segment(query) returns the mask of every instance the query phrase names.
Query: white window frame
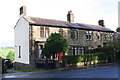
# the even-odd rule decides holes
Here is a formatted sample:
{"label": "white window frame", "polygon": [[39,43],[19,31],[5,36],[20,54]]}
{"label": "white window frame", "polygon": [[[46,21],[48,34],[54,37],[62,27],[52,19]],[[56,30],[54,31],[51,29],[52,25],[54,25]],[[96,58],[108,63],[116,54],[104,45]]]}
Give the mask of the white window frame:
{"label": "white window frame", "polygon": [[44,33],[45,31],[45,37],[48,38],[49,36],[49,27],[45,27],[44,31],[45,29]]}
{"label": "white window frame", "polygon": [[73,40],[77,40],[78,38],[78,31],[76,30],[72,30],[71,34],[72,35],[74,36],[74,38],[71,36],[71,37]]}
{"label": "white window frame", "polygon": [[86,31],[86,40],[92,40],[92,31]]}
{"label": "white window frame", "polygon": [[[71,50],[71,53],[72,55],[79,55],[79,54],[84,54],[84,50],[83,50],[83,47],[79,47],[79,46],[71,46],[71,49],[70,50]],[[75,50],[73,51],[73,50]],[[74,52],[74,53],[73,53]]]}
{"label": "white window frame", "polygon": [[97,32],[97,39],[100,40],[101,40],[101,36],[100,32]]}
{"label": "white window frame", "polygon": [[111,34],[107,33],[105,35],[105,40],[109,41],[110,39],[110,35]]}

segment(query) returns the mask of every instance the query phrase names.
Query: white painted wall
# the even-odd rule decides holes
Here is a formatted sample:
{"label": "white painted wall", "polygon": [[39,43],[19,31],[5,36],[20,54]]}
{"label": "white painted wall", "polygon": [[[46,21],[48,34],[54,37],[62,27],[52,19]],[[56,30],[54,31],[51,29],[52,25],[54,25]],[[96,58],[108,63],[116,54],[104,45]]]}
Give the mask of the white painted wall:
{"label": "white painted wall", "polygon": [[118,27],[120,27],[120,0],[118,3]]}
{"label": "white painted wall", "polygon": [[[16,25],[14,30],[15,44],[15,62],[26,63],[24,64],[29,64],[29,23],[22,17],[20,17],[20,19]],[[21,58],[17,58],[19,57],[19,46],[21,46]]]}

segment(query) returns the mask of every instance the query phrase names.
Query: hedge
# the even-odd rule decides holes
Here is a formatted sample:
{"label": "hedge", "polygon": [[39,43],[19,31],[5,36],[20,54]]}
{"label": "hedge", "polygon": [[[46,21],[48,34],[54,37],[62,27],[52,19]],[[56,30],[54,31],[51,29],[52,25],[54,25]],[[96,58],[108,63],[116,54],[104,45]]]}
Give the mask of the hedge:
{"label": "hedge", "polygon": [[75,64],[79,62],[83,62],[84,60],[84,55],[66,55],[68,56],[63,56],[63,62],[69,64]]}
{"label": "hedge", "polygon": [[73,65],[80,62],[84,62],[84,63],[88,64],[89,61],[91,65],[91,62],[96,62],[94,61],[102,62],[106,62],[106,57],[108,56],[103,53],[95,53],[93,54],[89,53],[91,54],[87,54],[73,55],[67,55],[63,56],[63,62],[66,64],[73,64]]}

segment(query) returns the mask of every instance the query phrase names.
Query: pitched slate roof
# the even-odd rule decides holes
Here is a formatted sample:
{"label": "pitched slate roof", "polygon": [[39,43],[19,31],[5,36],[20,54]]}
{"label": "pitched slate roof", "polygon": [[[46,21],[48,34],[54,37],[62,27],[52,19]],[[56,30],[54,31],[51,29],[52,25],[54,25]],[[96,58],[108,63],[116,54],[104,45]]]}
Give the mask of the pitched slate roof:
{"label": "pitched slate roof", "polygon": [[49,19],[38,18],[25,16],[24,18],[27,19],[30,24],[30,25],[34,25],[47,26],[59,27],[68,28],[74,28],[79,29],[92,30],[97,31],[110,32],[114,32],[114,31],[105,27],[94,25],[85,24],[77,23],[71,23],[64,21],[57,20]]}

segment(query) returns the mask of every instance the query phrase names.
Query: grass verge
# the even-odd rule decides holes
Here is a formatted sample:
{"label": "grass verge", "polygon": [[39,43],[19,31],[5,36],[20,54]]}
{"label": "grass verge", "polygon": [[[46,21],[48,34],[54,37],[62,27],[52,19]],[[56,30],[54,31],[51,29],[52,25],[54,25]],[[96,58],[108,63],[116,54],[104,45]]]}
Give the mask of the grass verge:
{"label": "grass verge", "polygon": [[40,71],[46,71],[46,69],[31,69],[27,70],[23,69],[24,70],[13,70],[5,72],[7,73],[12,73],[23,72],[27,72]]}

